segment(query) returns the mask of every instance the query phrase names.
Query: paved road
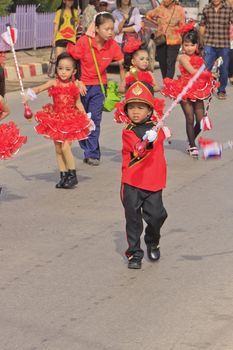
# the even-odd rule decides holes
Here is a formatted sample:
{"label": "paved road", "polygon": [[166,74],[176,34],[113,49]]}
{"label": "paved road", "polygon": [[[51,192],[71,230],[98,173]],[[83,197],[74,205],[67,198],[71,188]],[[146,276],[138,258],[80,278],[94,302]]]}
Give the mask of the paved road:
{"label": "paved road", "polygon": [[[90,167],[82,163],[82,154],[76,142],[74,146],[79,180],[78,188],[71,190],[57,190],[53,187],[58,178],[52,143],[33,133],[34,122],[28,123],[22,116],[22,106],[15,91],[7,96],[12,111],[10,120],[15,120],[29,139],[27,144],[13,159],[0,164],[0,180],[3,187],[0,204],[1,215],[0,248],[1,265],[0,286],[0,350],[195,350],[233,350],[233,230],[233,195],[232,176],[233,172],[233,151],[226,151],[221,160],[204,162],[191,159],[184,153],[185,144],[184,118],[178,106],[168,122],[173,130],[173,144],[165,147],[168,166],[168,179],[167,188],[164,192],[164,202],[169,215],[162,233],[161,248],[162,257],[159,263],[153,264],[145,258],[141,272],[128,270],[123,254],[126,247],[123,212],[119,198],[120,171],[121,165],[120,143],[121,126],[113,124],[112,114],[104,114],[101,139],[102,151],[102,162],[100,167]],[[229,86],[229,96],[226,102],[214,100],[210,110],[215,129],[207,135],[222,141],[232,137],[233,91]],[[32,106],[35,111],[46,102],[47,98],[44,93]]]}

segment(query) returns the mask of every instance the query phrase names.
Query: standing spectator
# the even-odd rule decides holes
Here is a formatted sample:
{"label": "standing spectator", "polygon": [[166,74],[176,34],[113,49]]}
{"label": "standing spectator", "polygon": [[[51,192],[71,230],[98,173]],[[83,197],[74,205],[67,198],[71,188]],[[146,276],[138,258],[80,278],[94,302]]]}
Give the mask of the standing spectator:
{"label": "standing spectator", "polygon": [[117,0],[117,9],[112,12],[112,16],[113,16],[115,20],[114,29],[115,34],[115,39],[120,46],[124,45],[125,34],[136,33],[140,31],[142,26],[142,22],[140,14],[139,9],[131,6],[131,0]]}
{"label": "standing spectator", "polygon": [[174,75],[175,71],[175,67],[177,56],[179,52],[180,46],[182,41],[181,36],[177,31],[180,27],[184,25],[185,21],[185,16],[183,8],[173,0],[163,0],[160,6],[154,9],[147,12],[146,16],[151,20],[155,17],[157,24],[157,36],[166,35],[166,42],[161,45],[156,47],[157,57],[159,62],[162,75],[163,79],[167,77],[172,79]]}
{"label": "standing spectator", "polygon": [[[115,39],[116,41],[122,48],[126,42],[126,36],[135,34],[140,32],[142,25],[142,20],[140,14],[139,9],[131,6],[131,0],[117,0],[116,5],[117,3],[117,9],[112,12],[112,16],[114,17],[115,21],[114,25]],[[128,59],[128,54],[124,54],[124,67],[127,71],[130,67],[127,65]],[[124,86],[120,84],[119,90],[124,92]],[[122,68],[123,70],[123,63]]]}
{"label": "standing spectator", "polygon": [[[229,70],[228,75],[230,84],[233,85],[233,26],[231,23],[230,28],[230,55],[229,66]],[[233,0],[228,0],[226,1],[229,6],[233,7]]]}
{"label": "standing spectator", "polygon": [[107,12],[109,11],[108,8],[109,3],[108,0],[100,0],[99,5],[99,9],[98,7],[99,12]]}
{"label": "standing spectator", "polygon": [[83,32],[85,33],[87,30],[89,26],[92,22],[94,18],[94,17],[97,13],[98,0],[89,0],[89,4],[87,6],[84,10],[82,16],[82,22]]}
{"label": "standing spectator", "polygon": [[[84,163],[91,165],[98,166],[100,163],[101,152],[99,143],[100,129],[103,108],[104,96],[102,92],[100,83],[93,55],[94,54],[101,78],[104,85],[106,86],[107,80],[106,68],[110,65],[113,60],[122,65],[123,61],[123,56],[119,46],[117,44],[113,38],[114,32],[114,19],[110,13],[100,13],[96,16],[93,31],[94,29],[95,36],[91,38],[91,30],[88,29],[89,35],[84,35],[77,41],[76,45],[68,45],[67,50],[75,59],[80,60],[81,66],[81,73],[80,92],[82,96],[82,102],[87,113],[91,113],[91,117],[95,124],[96,129],[91,133],[88,139],[80,142],[80,145],[84,151]],[[122,71],[121,73],[121,80],[122,78]]]}
{"label": "standing spectator", "polygon": [[76,28],[79,20],[78,15],[79,14],[77,9],[75,9],[74,2],[73,0],[62,0],[61,4],[58,8],[55,15],[54,22],[54,31],[52,43],[52,47],[56,47],[56,56],[59,56],[61,53],[66,51],[66,47],[69,42],[74,43],[76,42]]}
{"label": "standing spectator", "polygon": [[227,5],[225,1],[221,0],[211,0],[211,3],[205,6],[203,10],[202,16],[200,24],[200,34],[201,38],[204,43],[204,52],[206,65],[209,70],[211,70],[216,59],[221,56],[223,60],[223,64],[220,68],[220,86],[217,94],[219,99],[223,100],[226,99],[226,88],[228,80],[229,59],[230,51],[230,25],[233,20],[233,12],[232,7]]}

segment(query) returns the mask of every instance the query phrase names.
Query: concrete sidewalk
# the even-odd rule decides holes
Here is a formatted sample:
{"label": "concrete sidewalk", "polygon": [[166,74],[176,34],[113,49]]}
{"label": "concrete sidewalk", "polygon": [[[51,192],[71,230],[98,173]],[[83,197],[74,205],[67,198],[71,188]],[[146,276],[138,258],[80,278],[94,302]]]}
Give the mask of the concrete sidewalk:
{"label": "concrete sidewalk", "polygon": [[[18,62],[22,78],[26,80],[36,76],[39,76],[47,73],[50,55],[51,47],[47,48],[43,48],[35,50],[25,50],[16,52]],[[4,67],[5,75],[7,81],[17,81],[17,76],[14,61],[13,55],[10,51],[6,53],[6,58]]]}

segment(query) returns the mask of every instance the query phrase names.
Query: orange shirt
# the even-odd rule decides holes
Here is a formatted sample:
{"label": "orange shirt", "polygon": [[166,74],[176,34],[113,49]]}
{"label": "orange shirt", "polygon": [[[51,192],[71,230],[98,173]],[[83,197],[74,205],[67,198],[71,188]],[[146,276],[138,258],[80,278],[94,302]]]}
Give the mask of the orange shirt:
{"label": "orange shirt", "polygon": [[185,24],[185,15],[184,10],[181,6],[176,4],[166,7],[162,3],[160,6],[150,11],[146,14],[149,18],[157,20],[158,29],[157,30],[157,35],[166,34],[166,41],[167,45],[176,45],[181,44],[182,40],[181,35],[175,31]]}
{"label": "orange shirt", "polygon": [[[85,85],[98,85],[100,84],[97,73],[93,58],[90,47],[89,41],[87,35],[83,35],[77,42],[76,45],[68,44],[67,49],[68,53],[76,59],[80,60],[81,66],[81,81],[85,83]],[[119,46],[114,39],[110,39],[105,42],[103,48],[98,48],[96,42],[95,38],[92,38],[92,46],[94,50],[98,64],[99,70],[102,78],[103,84],[107,84],[107,76],[106,69],[112,61],[120,61],[123,59],[123,55]]]}

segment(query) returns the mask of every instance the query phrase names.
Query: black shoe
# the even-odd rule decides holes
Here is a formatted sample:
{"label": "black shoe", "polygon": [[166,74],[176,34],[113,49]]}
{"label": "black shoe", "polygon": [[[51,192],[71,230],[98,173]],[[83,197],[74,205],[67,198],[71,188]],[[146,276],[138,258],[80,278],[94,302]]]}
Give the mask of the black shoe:
{"label": "black shoe", "polygon": [[68,175],[67,177],[63,188],[69,189],[73,187],[78,184],[78,180],[76,174],[76,170],[68,170]]}
{"label": "black shoe", "polygon": [[156,261],[160,259],[160,246],[155,244],[150,244],[152,245],[147,245],[147,250],[148,258],[152,261]]}
{"label": "black shoe", "polygon": [[141,269],[142,264],[140,259],[137,258],[133,256],[129,258],[128,261],[128,268],[131,269]]}
{"label": "black shoe", "polygon": [[57,183],[55,187],[58,188],[65,188],[64,186],[68,177],[68,172],[60,172],[60,178],[61,178],[59,182]]}

